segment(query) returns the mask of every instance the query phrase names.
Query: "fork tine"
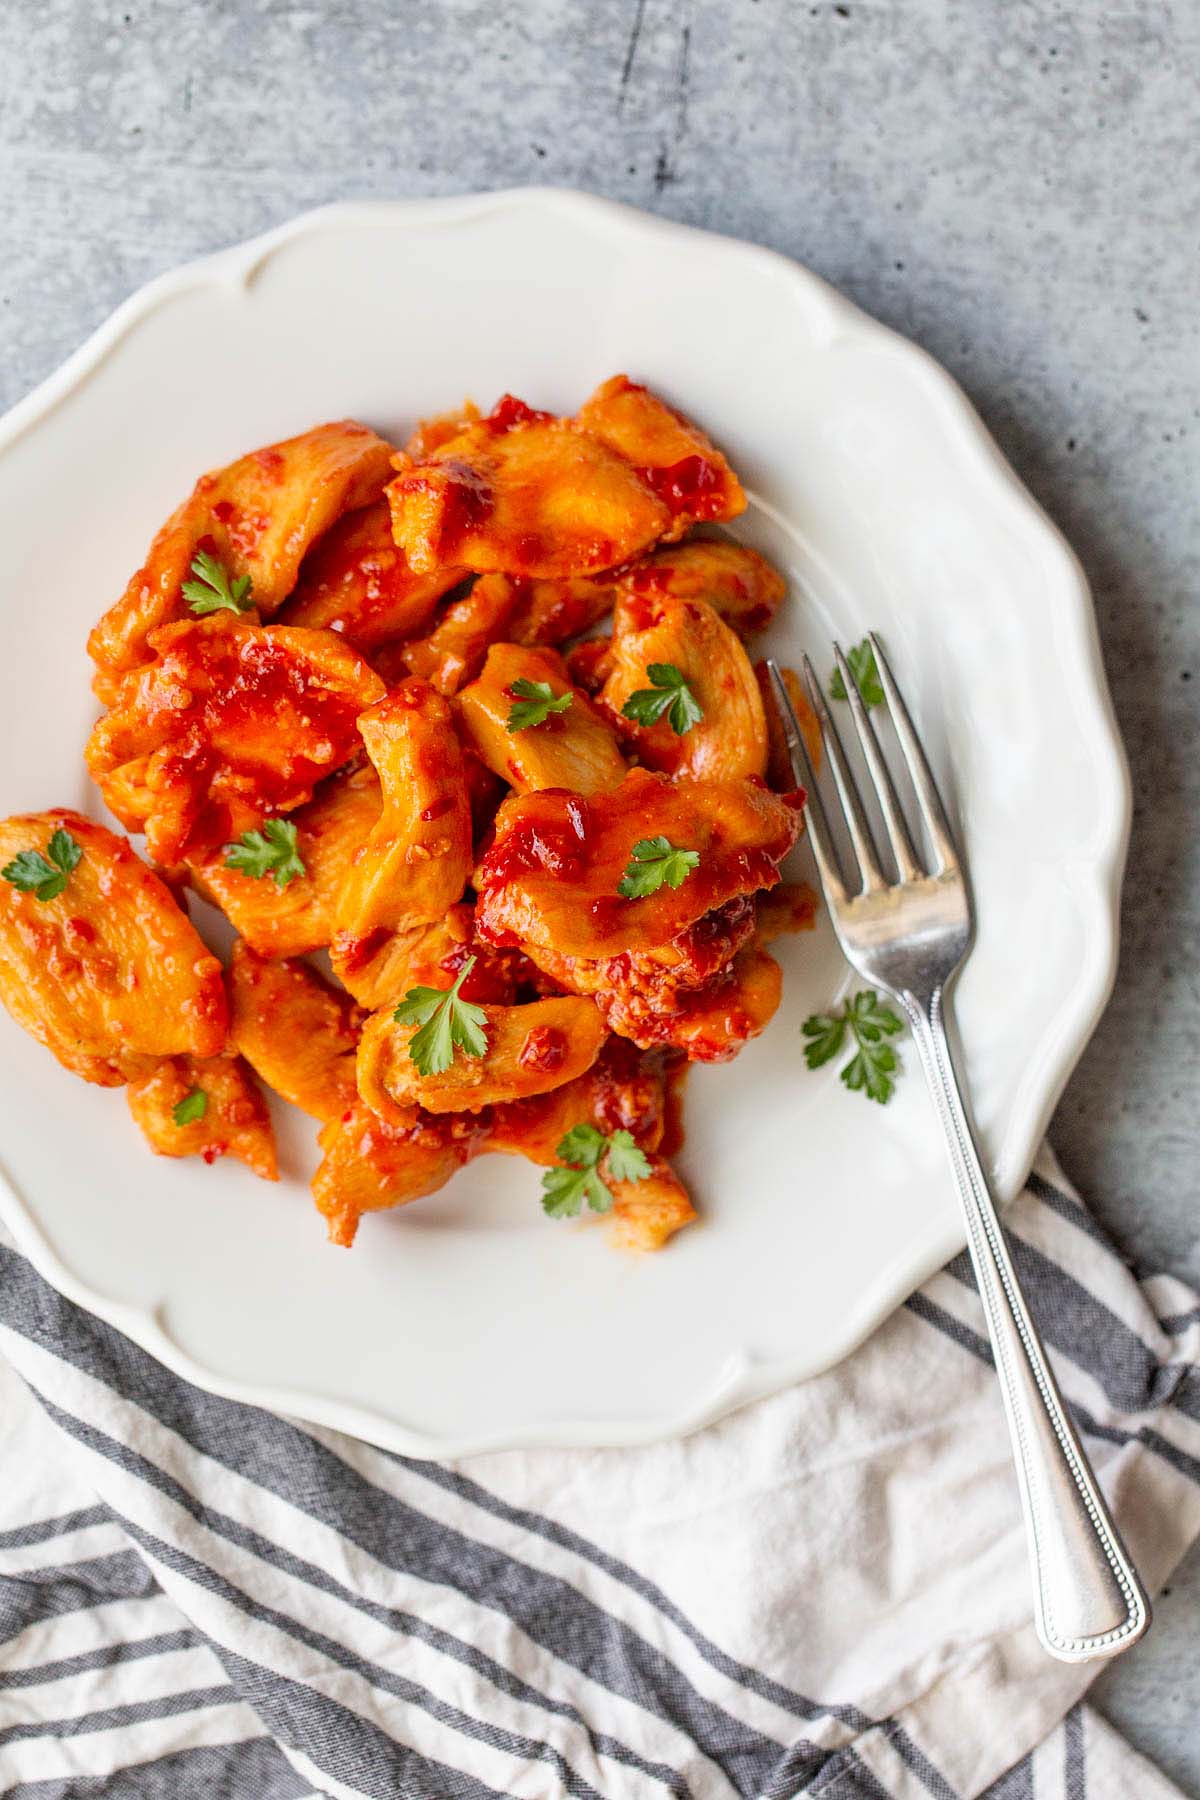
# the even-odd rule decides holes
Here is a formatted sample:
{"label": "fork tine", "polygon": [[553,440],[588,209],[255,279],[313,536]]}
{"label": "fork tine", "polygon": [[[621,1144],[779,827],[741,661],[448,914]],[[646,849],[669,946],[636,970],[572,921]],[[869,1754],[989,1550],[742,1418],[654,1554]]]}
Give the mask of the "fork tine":
{"label": "fork tine", "polygon": [[910,775],[924,823],[941,865],[938,873],[959,871],[959,859],[951,828],[932,773],[912,721],[886,659],[878,637],[870,632],[869,637],[898,741]]}
{"label": "fork tine", "polygon": [[904,882],[922,879],[925,871],[919,865],[909,831],[886,763],[859,688],[839,645],[834,642],[834,653],[865,760],[873,782],[900,879]]}
{"label": "fork tine", "polygon": [[838,733],[816,678],[810,659],[805,654],[803,662],[810,698],[821,726],[823,739],[861,874],[864,892],[879,891],[888,885],[883,874],[866,815]]}
{"label": "fork tine", "polygon": [[846,900],[847,892],[806,743],[778,664],[769,658],[767,664],[793,771],[805,787],[809,834],[827,902],[831,904]]}

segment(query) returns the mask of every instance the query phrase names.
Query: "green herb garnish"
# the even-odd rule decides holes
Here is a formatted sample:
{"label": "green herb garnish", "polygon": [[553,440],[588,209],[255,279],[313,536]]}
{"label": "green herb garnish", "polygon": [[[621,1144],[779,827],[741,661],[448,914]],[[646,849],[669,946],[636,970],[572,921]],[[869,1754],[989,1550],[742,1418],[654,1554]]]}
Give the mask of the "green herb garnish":
{"label": "green herb garnish", "polygon": [[864,1092],[868,1098],[885,1105],[894,1092],[894,1076],[902,1066],[894,1047],[886,1040],[904,1030],[901,1018],[883,1003],[875,990],[865,990],[851,997],[838,1012],[810,1016],[802,1025],[808,1067],[814,1069],[826,1064],[842,1050],[848,1034],[856,1046],[856,1053],[840,1072],[840,1078],[850,1090]]}
{"label": "green herb garnish", "polygon": [[561,714],[572,704],[573,694],[569,691],[557,697],[548,683],[531,681],[525,678],[519,678],[511,684],[509,692],[518,699],[508,714],[507,726],[510,731],[519,731],[541,725],[552,714]]}
{"label": "green herb garnish", "polygon": [[674,733],[680,737],[703,718],[703,710],[696,699],[692,689],[678,668],[670,663],[652,663],[646,668],[651,687],[633,692],[622,708],[623,716],[640,724],[649,726],[659,722],[665,714]]}
{"label": "green herb garnish", "polygon": [[396,1023],[420,1025],[409,1044],[409,1056],[422,1076],[438,1074],[451,1067],[456,1045],[467,1055],[476,1058],[484,1056],[487,1050],[486,1015],[481,1007],[460,998],[460,988],[476,963],[473,955],[467,959],[450,989],[444,990],[423,986],[411,988],[392,1014]]}
{"label": "green herb garnish", "polygon": [[[864,638],[861,643],[851,648],[846,655],[846,660],[865,706],[869,709],[884,702],[885,695],[879,676],[874,650],[868,638]],[[847,700],[848,696],[840,669],[835,667],[830,680],[829,691],[832,698],[843,701]]]}
{"label": "green herb garnish", "polygon": [[182,583],[182,592],[192,613],[199,616],[226,609],[239,614],[252,609],[251,578],[245,575],[232,579],[222,563],[208,553],[200,550],[191,562],[191,572],[197,579]]}
{"label": "green herb garnish", "polygon": [[611,1209],[615,1197],[600,1173],[601,1161],[610,1180],[636,1182],[647,1178],[651,1172],[648,1160],[628,1130],[617,1130],[608,1137],[590,1123],[581,1123],[571,1128],[558,1145],[555,1154],[565,1166],[552,1168],[543,1176],[543,1210],[553,1218],[578,1216],[585,1200],[592,1211],[603,1213]]}
{"label": "green herb garnish", "polygon": [[67,830],[58,827],[51,835],[45,855],[35,850],[22,850],[0,873],[4,879],[23,892],[32,892],[38,901],[46,902],[60,895],[66,887],[69,876],[81,860],[82,848]]}
{"label": "green herb garnish", "polygon": [[698,851],[675,847],[662,835],[638,841],[632,848],[631,858],[617,889],[618,894],[627,899],[646,897],[655,893],[665,884],[676,890],[699,864],[700,859]]}
{"label": "green herb garnish", "polygon": [[180,1128],[203,1119],[206,1114],[208,1103],[208,1095],[202,1088],[194,1087],[172,1108],[172,1117],[175,1125]]}
{"label": "green herb garnish", "polygon": [[297,826],[292,821],[276,818],[265,821],[262,830],[247,830],[236,843],[227,846],[225,866],[257,879],[271,874],[278,887],[283,888],[292,880],[306,875],[306,867],[298,851]]}

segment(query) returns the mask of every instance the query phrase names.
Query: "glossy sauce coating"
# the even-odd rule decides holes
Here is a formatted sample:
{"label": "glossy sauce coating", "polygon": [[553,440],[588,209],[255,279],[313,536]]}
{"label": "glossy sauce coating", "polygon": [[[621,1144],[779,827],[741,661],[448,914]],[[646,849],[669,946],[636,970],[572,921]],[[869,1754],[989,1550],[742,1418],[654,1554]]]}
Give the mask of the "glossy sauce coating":
{"label": "glossy sauce coating", "polygon": [[125,677],[111,711],[95,725],[85,753],[88,767],[117,816],[132,830],[144,830],[150,855],[165,865],[235,838],[270,814],[290,811],[309,799],[318,780],[332,773],[359,748],[358,713],[381,697],[384,685],[365,662],[331,632],[248,625],[226,613],[166,626],[152,635],[153,664]]}

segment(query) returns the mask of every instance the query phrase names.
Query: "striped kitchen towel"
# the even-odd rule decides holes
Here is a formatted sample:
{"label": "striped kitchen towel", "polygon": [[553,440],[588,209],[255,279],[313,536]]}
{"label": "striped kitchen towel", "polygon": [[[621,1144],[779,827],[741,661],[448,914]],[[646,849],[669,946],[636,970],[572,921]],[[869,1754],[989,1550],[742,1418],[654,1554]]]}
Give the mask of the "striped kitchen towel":
{"label": "striped kitchen towel", "polygon": [[[425,1464],[203,1394],[50,1289],[12,1248],[0,1252],[0,1648],[0,1791],[29,1800],[105,1795],[115,1800],[283,1800],[318,1795],[415,1800],[666,1800],[818,1796],[823,1800],[1166,1800],[1177,1792],[1081,1703],[1091,1672],[1048,1660],[1033,1637],[1025,1547],[1002,1415],[969,1266],[958,1257],[840,1367],[687,1439],[629,1451],[506,1453],[449,1464]],[[1019,1269],[1100,1475],[1150,1587],[1160,1586],[1200,1528],[1200,1314],[1195,1295],[1167,1276],[1135,1280],[1046,1155],[1009,1216]]]}

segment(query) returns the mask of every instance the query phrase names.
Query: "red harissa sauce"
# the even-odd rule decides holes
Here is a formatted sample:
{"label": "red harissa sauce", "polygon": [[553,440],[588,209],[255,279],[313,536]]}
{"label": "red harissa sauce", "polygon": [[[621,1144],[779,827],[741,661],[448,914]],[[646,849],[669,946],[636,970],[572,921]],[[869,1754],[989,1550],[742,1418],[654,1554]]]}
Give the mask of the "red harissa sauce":
{"label": "red harissa sauce", "polygon": [[529,423],[550,421],[554,415],[548,412],[533,409],[517,397],[506,393],[496,404],[484,422],[497,433],[506,432],[515,426]]}
{"label": "red harissa sauce", "polygon": [[568,1046],[566,1035],[555,1027],[540,1025],[530,1030],[518,1055],[518,1061],[522,1067],[536,1070],[541,1073],[552,1074],[562,1067],[566,1057]]}
{"label": "red harissa sauce", "polygon": [[724,484],[720,470],[701,456],[693,455],[667,466],[640,468],[636,471],[641,479],[675,515],[686,513],[695,519],[710,519],[720,517],[724,509]]}

